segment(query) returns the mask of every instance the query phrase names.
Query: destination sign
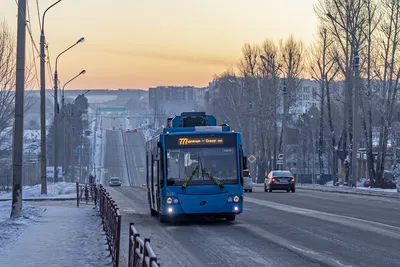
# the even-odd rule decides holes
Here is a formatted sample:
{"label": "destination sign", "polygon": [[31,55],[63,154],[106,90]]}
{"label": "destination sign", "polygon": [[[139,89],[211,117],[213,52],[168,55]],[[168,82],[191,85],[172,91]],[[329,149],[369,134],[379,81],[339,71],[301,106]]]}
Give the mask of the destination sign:
{"label": "destination sign", "polygon": [[210,134],[176,135],[169,135],[165,136],[165,145],[167,149],[177,149],[186,148],[186,147],[190,148],[199,147],[197,148],[206,147],[220,147],[231,148],[236,147],[237,142],[237,138],[236,134],[231,133],[227,134]]}
{"label": "destination sign", "polygon": [[223,138],[188,138],[184,137],[186,138],[179,138],[179,144],[180,146],[191,145],[205,145],[210,144],[208,145],[217,144],[222,145],[224,142]]}

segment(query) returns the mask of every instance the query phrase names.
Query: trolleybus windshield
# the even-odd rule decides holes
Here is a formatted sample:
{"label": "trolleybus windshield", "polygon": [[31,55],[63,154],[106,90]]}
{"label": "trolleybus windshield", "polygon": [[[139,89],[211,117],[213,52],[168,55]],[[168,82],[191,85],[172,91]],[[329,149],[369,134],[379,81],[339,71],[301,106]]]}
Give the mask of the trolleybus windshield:
{"label": "trolleybus windshield", "polygon": [[[167,181],[167,185],[181,185],[191,177],[189,185],[209,185],[214,183],[210,177],[214,178],[222,184],[238,184],[237,164],[236,141],[236,136],[216,136],[212,137],[208,136],[184,137],[173,136],[176,138],[167,139]],[[172,145],[168,145],[168,141],[170,141]]]}

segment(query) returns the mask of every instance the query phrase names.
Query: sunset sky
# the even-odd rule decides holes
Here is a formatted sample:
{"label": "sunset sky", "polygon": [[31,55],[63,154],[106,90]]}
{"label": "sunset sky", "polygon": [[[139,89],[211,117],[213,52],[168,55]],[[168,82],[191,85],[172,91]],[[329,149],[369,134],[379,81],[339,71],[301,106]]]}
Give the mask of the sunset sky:
{"label": "sunset sky", "polygon": [[[64,0],[48,11],[45,21],[46,40],[49,44],[50,58],[53,70],[56,56],[83,36],[86,41],[59,57],[59,77],[62,85],[84,68],[88,72],[68,85],[68,89],[101,88],[107,89],[130,88],[139,88],[144,89],[160,85],[183,85],[206,86],[215,74],[221,73],[229,67],[235,67],[240,57],[242,47],[245,42],[260,43],[266,38],[272,38],[277,41],[293,33],[296,38],[301,38],[307,44],[311,43],[315,36],[317,20],[312,7],[318,0],[154,0],[150,1],[136,0]],[[1,0],[0,17],[4,18],[16,35],[17,7],[15,0]],[[39,49],[39,39],[40,35],[37,10],[35,0],[28,0],[30,19],[34,39]],[[38,0],[41,13],[56,0]],[[27,34],[27,53],[32,54],[32,48],[29,36]],[[50,79],[47,79],[46,87],[51,89]]]}

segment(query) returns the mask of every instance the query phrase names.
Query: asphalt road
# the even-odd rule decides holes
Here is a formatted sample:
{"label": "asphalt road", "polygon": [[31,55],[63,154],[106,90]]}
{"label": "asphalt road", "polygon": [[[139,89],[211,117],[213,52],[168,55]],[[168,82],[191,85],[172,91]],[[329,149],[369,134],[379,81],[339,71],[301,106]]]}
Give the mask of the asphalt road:
{"label": "asphalt road", "polygon": [[135,186],[139,186],[146,182],[146,174],[145,170],[146,166],[145,155],[145,143],[144,136],[139,132],[128,132],[130,133],[123,132],[125,155],[127,160],[127,168],[130,180],[131,185]]}
{"label": "asphalt road", "polygon": [[373,267],[400,266],[400,209],[400,201],[375,197],[350,195],[302,190],[298,189],[295,193],[266,193],[257,188],[252,193],[245,193],[245,212],[238,216],[236,222],[227,222],[223,220],[201,219],[188,218],[181,222],[162,224],[155,218],[150,216],[145,192],[142,188],[132,187],[108,188],[108,190],[120,207],[122,214],[122,227],[121,246],[123,254],[127,259],[128,233],[129,223],[134,222],[142,237],[150,237],[152,245],[163,266],[342,266],[369,266]]}
{"label": "asphalt road", "polygon": [[[108,184],[110,178],[115,176],[121,178],[122,185],[129,186],[130,182],[128,176],[127,167],[124,148],[123,143],[123,131],[119,129],[121,124],[123,130],[125,126],[125,118],[116,117],[114,118],[109,116],[102,118],[103,122],[103,139],[105,143],[103,143],[104,149],[103,167],[107,169],[107,173],[103,173],[104,180],[104,184]],[[111,129],[115,126],[115,130]]]}

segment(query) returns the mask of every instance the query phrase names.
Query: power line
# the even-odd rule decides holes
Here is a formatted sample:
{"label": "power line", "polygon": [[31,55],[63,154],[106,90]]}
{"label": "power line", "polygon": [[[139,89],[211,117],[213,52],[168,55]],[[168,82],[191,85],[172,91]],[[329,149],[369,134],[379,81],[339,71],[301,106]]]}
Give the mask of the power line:
{"label": "power line", "polygon": [[36,8],[38,17],[39,29],[41,29],[41,22],[40,13],[39,2],[40,1],[36,0]]}
{"label": "power line", "polygon": [[[34,78],[36,81],[37,82],[37,86],[40,86],[40,82],[38,76],[38,72],[36,63],[36,59],[35,48],[37,49],[36,45],[33,38],[32,34],[30,34],[31,42],[32,54],[32,58],[34,66],[34,70],[35,70],[34,74]],[[27,28],[30,29],[30,24],[31,26],[30,19],[30,12],[29,3],[28,1],[27,7],[28,21],[26,25],[27,25]],[[32,32],[29,30],[28,30],[28,32]]]}

